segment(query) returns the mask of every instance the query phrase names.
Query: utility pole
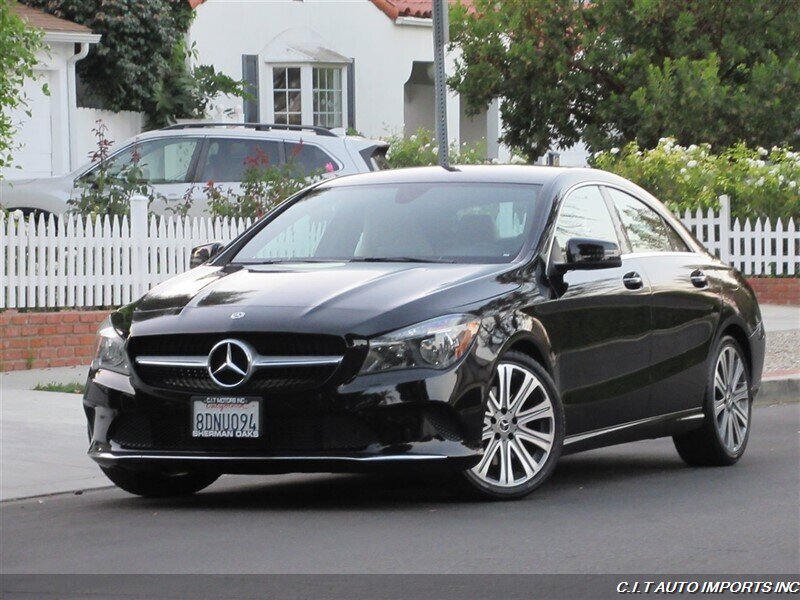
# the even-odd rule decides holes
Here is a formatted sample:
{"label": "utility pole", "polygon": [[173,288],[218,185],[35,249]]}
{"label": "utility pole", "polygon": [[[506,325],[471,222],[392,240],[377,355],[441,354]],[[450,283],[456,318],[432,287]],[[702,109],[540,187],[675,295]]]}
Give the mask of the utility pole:
{"label": "utility pole", "polygon": [[447,169],[450,169],[449,158],[449,149],[447,127],[447,117],[445,67],[444,50],[449,37],[448,0],[433,0],[433,9],[432,13],[433,25],[435,88],[435,100],[436,106],[435,115],[439,165]]}

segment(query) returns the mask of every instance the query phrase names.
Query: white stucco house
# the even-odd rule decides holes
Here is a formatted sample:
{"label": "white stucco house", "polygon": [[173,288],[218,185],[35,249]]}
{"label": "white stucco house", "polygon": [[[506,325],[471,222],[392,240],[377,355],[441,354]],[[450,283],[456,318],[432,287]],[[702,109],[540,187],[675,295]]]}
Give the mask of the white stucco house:
{"label": "white stucco house", "polygon": [[[367,137],[384,137],[392,134],[413,133],[420,127],[434,130],[434,96],[431,0],[275,0],[269,1],[193,0],[197,15],[190,31],[190,42],[196,44],[200,63],[207,63],[232,76],[247,79],[257,100],[240,107],[247,121],[284,122],[356,129]],[[448,129],[450,139],[462,142],[486,141],[489,156],[504,158],[504,150],[497,142],[501,124],[496,104],[477,117],[468,117],[456,93],[448,96]],[[223,103],[225,108],[232,109],[242,101],[228,98]]]}
{"label": "white stucco house", "polygon": [[[434,93],[431,0],[189,0],[198,13],[188,35],[199,51],[199,62],[209,64],[234,77],[241,77],[249,82],[256,101],[224,100],[221,107],[241,113],[246,121],[282,122],[356,129],[369,138],[401,133],[412,134],[420,127],[434,130]],[[502,128],[498,102],[493,103],[480,115],[469,117],[458,95],[451,92],[447,99],[449,137],[458,143],[485,141],[489,158],[510,159],[508,149],[497,142]],[[586,151],[581,145],[559,152],[561,165],[585,165]],[[448,72],[452,72],[453,56],[448,56]]]}
{"label": "white stucco house", "polygon": [[36,77],[25,82],[23,90],[27,97],[27,107],[22,107],[12,112],[11,117],[17,128],[15,139],[20,148],[14,155],[15,164],[20,168],[11,167],[4,170],[2,175],[8,179],[49,176],[66,172],[71,168],[78,138],[75,90],[75,64],[87,55],[90,45],[98,42],[101,36],[93,34],[89,28],[26,6],[12,2],[11,9],[31,25],[44,31],[44,46],[37,54]]}
{"label": "white stucco house", "polygon": [[[210,118],[225,114],[225,120],[305,124],[356,130],[370,138],[413,133],[420,127],[435,130],[431,0],[187,0],[197,12],[187,38],[198,50],[197,64],[209,64],[233,78],[246,80],[255,99],[251,101],[228,97],[218,99]],[[16,168],[8,169],[1,174],[8,179],[61,175],[84,164],[94,145],[93,129],[98,118],[109,128],[108,138],[118,143],[142,131],[143,119],[139,113],[116,113],[76,107],[75,65],[100,38],[84,26],[14,3],[14,9],[33,25],[43,29],[48,48],[39,53],[38,80],[25,83],[32,118],[19,111],[15,117],[20,125],[16,141],[23,147],[15,155]],[[468,116],[458,94],[450,92],[447,99],[449,138],[460,143],[485,142],[488,157],[509,161],[509,150],[497,142],[503,127],[497,101],[477,116]],[[580,147],[560,152],[561,165],[585,165],[586,152]],[[43,95],[41,82],[47,82],[51,95]],[[453,56],[448,56],[448,71],[452,72]]]}

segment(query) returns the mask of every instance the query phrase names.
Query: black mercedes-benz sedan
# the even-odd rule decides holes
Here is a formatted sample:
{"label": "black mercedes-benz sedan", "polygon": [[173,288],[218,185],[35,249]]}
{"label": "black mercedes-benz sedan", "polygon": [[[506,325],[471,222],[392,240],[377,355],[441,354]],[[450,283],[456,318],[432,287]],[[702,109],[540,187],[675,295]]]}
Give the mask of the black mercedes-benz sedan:
{"label": "black mercedes-benz sedan", "polygon": [[538,167],[487,166],[410,169],[344,177],[312,186],[288,200],[224,248],[211,243],[194,251],[204,264],[160,285],[133,304],[114,312],[101,328],[84,401],[91,440],[89,454],[118,487],[145,496],[188,494],[202,489],[224,473],[333,472],[401,468],[452,471],[467,490],[487,498],[518,498],[544,483],[563,454],[648,438],[672,436],[679,455],[690,465],[732,465],[744,454],[751,426],[751,403],[761,380],[765,335],[756,298],[742,275],[706,251],[661,203],[636,185],[600,170]]}

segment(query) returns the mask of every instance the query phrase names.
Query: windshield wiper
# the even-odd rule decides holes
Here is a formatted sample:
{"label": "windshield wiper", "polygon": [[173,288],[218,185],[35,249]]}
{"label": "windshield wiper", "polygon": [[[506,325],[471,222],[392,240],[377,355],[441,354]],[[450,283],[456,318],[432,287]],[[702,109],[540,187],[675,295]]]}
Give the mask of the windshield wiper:
{"label": "windshield wiper", "polygon": [[377,263],[390,262],[421,263],[453,263],[456,261],[436,258],[430,258],[408,257],[401,256],[399,257],[355,257],[349,260],[349,262],[373,262]]}
{"label": "windshield wiper", "polygon": [[281,264],[302,263],[312,263],[347,262],[347,259],[299,259],[286,258],[282,259],[268,259],[253,261],[232,262],[231,264],[250,266]]}

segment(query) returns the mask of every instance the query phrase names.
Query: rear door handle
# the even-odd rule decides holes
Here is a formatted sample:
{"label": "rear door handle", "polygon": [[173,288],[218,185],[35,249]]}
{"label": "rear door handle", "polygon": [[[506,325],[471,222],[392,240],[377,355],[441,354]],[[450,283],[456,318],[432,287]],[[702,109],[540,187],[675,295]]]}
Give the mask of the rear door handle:
{"label": "rear door handle", "polygon": [[623,283],[625,287],[632,290],[639,289],[643,287],[643,281],[641,276],[636,272],[631,272],[624,275],[623,279]]}
{"label": "rear door handle", "polygon": [[690,279],[693,285],[698,288],[705,288],[708,284],[707,276],[700,270],[694,270],[690,275]]}

